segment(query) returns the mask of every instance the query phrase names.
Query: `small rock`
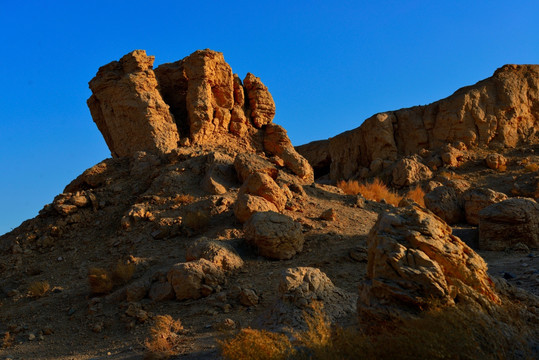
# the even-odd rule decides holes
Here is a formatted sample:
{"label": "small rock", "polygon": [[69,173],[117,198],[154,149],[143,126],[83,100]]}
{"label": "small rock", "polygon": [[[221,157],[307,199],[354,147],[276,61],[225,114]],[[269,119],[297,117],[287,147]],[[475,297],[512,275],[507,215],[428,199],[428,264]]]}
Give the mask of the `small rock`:
{"label": "small rock", "polygon": [[368,256],[368,254],[367,249],[366,249],[362,247],[360,247],[350,250],[349,255],[353,260],[360,262],[367,262]]}
{"label": "small rock", "polygon": [[43,330],[43,334],[46,335],[52,335],[54,332],[55,331],[51,328],[44,328]]}
{"label": "small rock", "polygon": [[320,215],[320,219],[330,221],[336,221],[337,217],[337,213],[335,209],[331,208],[326,210]]}
{"label": "small rock", "polygon": [[223,320],[215,323],[213,326],[214,329],[223,331],[228,330],[232,330],[236,328],[236,326],[235,322],[231,319],[229,318],[227,318]]}
{"label": "small rock", "polygon": [[28,336],[28,340],[30,341],[34,341],[36,338],[36,336],[32,333],[31,332]]}
{"label": "small rock", "polygon": [[259,299],[254,290],[250,289],[243,289],[240,294],[239,299],[241,304],[245,306],[253,306],[259,303]]}

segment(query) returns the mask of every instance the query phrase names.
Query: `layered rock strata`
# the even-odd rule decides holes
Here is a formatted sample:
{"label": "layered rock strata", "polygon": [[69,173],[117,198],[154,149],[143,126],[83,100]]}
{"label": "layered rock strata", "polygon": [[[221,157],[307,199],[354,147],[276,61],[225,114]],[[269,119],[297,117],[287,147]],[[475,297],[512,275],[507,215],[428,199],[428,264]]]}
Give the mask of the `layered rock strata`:
{"label": "layered rock strata", "polygon": [[367,120],[359,127],[326,140],[297,147],[298,152],[308,160],[316,171],[327,167],[330,161],[330,177],[334,180],[351,178],[358,175],[362,168],[370,168],[373,162],[383,160],[395,161],[399,156],[406,156],[418,153],[423,149],[437,150],[448,144],[462,143],[469,148],[492,145],[514,147],[521,143],[539,143],[539,65],[506,65],[496,71],[493,76],[470,86],[459,89],[449,97],[425,106],[420,106],[376,114]]}

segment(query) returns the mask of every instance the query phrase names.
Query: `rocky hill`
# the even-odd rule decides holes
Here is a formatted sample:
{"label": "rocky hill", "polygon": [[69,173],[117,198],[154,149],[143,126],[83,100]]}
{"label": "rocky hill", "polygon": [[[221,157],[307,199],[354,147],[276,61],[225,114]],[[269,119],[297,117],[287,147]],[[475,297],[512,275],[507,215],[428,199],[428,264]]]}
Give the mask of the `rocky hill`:
{"label": "rocky hill", "polygon": [[427,105],[380,113],[368,118],[357,128],[338,135],[327,140],[318,141],[297,147],[298,151],[306,157],[320,176],[327,172],[333,180],[370,177],[382,168],[390,166],[400,157],[418,154],[430,157],[429,161],[435,161],[437,157],[441,157],[445,164],[453,165],[450,161],[452,148],[485,149],[513,148],[526,144],[539,144],[539,65],[506,65],[496,70],[492,77],[481,81],[474,85],[461,88],[449,97]]}
{"label": "rocky hill", "polygon": [[[485,328],[503,332],[503,348],[537,356],[539,320],[539,258],[535,252],[539,245],[539,186],[537,66],[505,66],[493,77],[429,106],[376,115],[358,129],[321,142],[294,149],[283,127],[272,123],[276,106],[262,81],[250,73],[242,80],[234,74],[220,52],[200,50],[181,60],[152,69],[154,58],[139,49],[100,68],[90,85],[92,93],[87,105],[113,156],[93,166],[71,182],[39,215],[0,237],[0,331],[2,356],[13,359],[98,358],[128,359],[166,355],[145,344],[165,314],[181,321],[173,330],[174,352],[179,358],[219,359],[218,341],[232,337],[242,328],[251,327],[292,334],[308,327],[308,318],[317,314],[312,304],[321,304],[323,316],[336,325],[357,328],[366,333],[395,326],[406,319],[420,319],[427,310],[469,308]],[[405,198],[397,206],[346,193],[331,180],[379,177],[402,193],[418,185],[426,191],[425,207]],[[313,168],[319,176],[331,169],[331,179],[324,177],[315,182]],[[514,308],[518,317],[501,316]]]}

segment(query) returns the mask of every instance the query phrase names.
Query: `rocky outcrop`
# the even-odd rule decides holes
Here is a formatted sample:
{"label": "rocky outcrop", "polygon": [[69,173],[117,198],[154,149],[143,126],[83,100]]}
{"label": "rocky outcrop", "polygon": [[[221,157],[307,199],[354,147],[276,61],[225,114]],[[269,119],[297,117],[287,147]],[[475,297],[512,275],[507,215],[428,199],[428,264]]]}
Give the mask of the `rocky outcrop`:
{"label": "rocky outcrop", "polygon": [[[310,267],[298,267],[285,269],[282,273],[278,288],[278,299],[264,316],[263,324],[264,326],[280,328],[308,328],[305,319],[305,315],[317,316],[316,311],[320,311],[328,320],[332,322],[353,312],[355,307],[354,304],[356,297],[354,294],[350,294],[334,285],[327,275],[319,269]],[[322,305],[316,310],[313,307],[315,302]]]}
{"label": "rocky outcrop", "polygon": [[290,141],[284,128],[278,125],[270,124],[265,128],[264,143],[264,150],[273,155],[277,156],[283,160],[284,165],[307,184],[314,182],[314,175],[312,167],[306,159],[296,152]]}
{"label": "rocky outcrop", "polygon": [[176,125],[167,105],[163,100],[159,92],[156,77],[152,69],[154,56],[147,56],[144,50],[135,50],[120,59],[100,68],[94,79],[89,84],[93,95],[87,100],[94,121],[104,137],[113,157],[129,156],[138,151],[165,153],[177,147],[179,136]]}
{"label": "rocky outcrop", "polygon": [[493,285],[487,273],[487,266],[483,259],[457,237],[453,236],[451,228],[438,217],[416,205],[411,205],[403,208],[394,208],[389,212],[380,214],[368,237],[368,264],[367,273],[359,288],[358,311],[361,319],[388,319],[412,316],[432,306],[449,306],[459,302],[466,302],[488,308],[490,304],[500,302]]}
{"label": "rocky outcrop", "polygon": [[248,72],[244,80],[244,87],[247,95],[250,111],[250,116],[256,128],[260,128],[264,125],[269,124],[272,120],[275,114],[275,105],[272,97],[266,86],[261,81],[259,78]]}
{"label": "rocky outcrop", "polygon": [[466,220],[468,224],[475,225],[479,225],[479,212],[483,209],[488,206],[508,199],[507,195],[503,194],[487,188],[472,188],[463,193],[463,198],[464,208]]}
{"label": "rocky outcrop", "polygon": [[181,136],[183,144],[231,144],[229,137],[234,137],[232,144],[246,150],[262,150],[262,128],[273,120],[275,113],[275,104],[267,88],[260,79],[249,73],[242,82],[225,61],[222,53],[206,49],[199,50],[179,61],[161,65],[153,70],[154,56],[147,56],[144,50],[136,50],[120,59],[102,67],[90,82],[90,87],[93,93],[88,102],[93,118],[104,137],[114,158],[129,155],[137,151],[165,153],[177,147]]}
{"label": "rocky outcrop", "polygon": [[441,218],[449,224],[455,224],[461,221],[463,216],[463,213],[460,200],[458,196],[458,192],[452,187],[448,186],[439,186],[424,196],[425,207]]}
{"label": "rocky outcrop", "polygon": [[[506,65],[496,71],[493,76],[474,85],[462,88],[449,97],[426,106],[420,106],[377,114],[367,120],[358,128],[338,135],[325,142],[317,142],[321,148],[328,148],[330,162],[330,177],[334,180],[351,178],[377,159],[388,160],[396,160],[398,156],[406,156],[418,153],[422,149],[439,150],[445,145],[462,143],[468,149],[475,147],[492,145],[514,147],[521,143],[539,143],[539,73],[539,65]],[[307,158],[316,171],[325,158],[322,150],[313,149],[313,144],[297,147],[298,152]],[[454,156],[452,162],[452,166],[458,166],[458,156]]]}
{"label": "rocky outcrop", "polygon": [[539,204],[532,199],[524,198],[511,198],[504,201],[498,202],[487,207],[479,212],[479,248],[485,250],[504,250],[519,242],[524,244],[531,248],[539,248]]}
{"label": "rocky outcrop", "polygon": [[192,261],[202,259],[206,259],[225,271],[230,271],[238,269],[243,266],[243,260],[231,246],[221,241],[212,240],[205,238],[201,238],[186,249],[186,261]]}
{"label": "rocky outcrop", "polygon": [[214,292],[217,287],[225,282],[225,277],[222,269],[212,262],[202,258],[198,260],[185,263],[179,263],[175,265],[168,271],[167,276],[168,281],[171,285],[175,293],[177,300],[196,299],[207,296]]}
{"label": "rocky outcrop", "polygon": [[244,224],[244,232],[246,240],[256,247],[260,255],[274,259],[291,259],[296,253],[301,252],[303,248],[304,238],[301,225],[293,220],[289,217],[272,211],[266,212],[258,212],[252,215],[248,221]]}
{"label": "rocky outcrop", "polygon": [[430,169],[425,165],[413,158],[403,158],[396,163],[392,171],[392,184],[397,187],[401,187],[408,186],[415,184],[421,181],[430,179],[433,175]]}

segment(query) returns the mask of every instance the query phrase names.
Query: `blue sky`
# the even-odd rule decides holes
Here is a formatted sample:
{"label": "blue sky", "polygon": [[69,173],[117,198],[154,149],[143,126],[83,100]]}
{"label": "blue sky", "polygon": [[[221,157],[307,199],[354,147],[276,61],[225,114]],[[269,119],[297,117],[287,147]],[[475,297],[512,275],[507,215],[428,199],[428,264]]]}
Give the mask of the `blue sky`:
{"label": "blue sky", "polygon": [[539,1],[343,1],[247,1],[224,2],[220,1],[31,1],[19,2],[0,0],[0,27],[2,51],[0,71],[2,82],[0,89],[0,162],[2,169],[0,180],[0,235],[15,228],[24,220],[32,217],[73,179],[87,168],[111,156],[88,111],[85,100],[91,95],[87,84],[99,67],[135,49],[144,49],[156,58],[155,65],[180,59],[198,49],[207,48],[223,52],[226,60],[241,78],[249,71],[260,77],[273,95],[277,108],[275,122],[285,127],[295,145],[326,138],[359,126],[364,119],[378,112],[429,103],[449,95],[458,88],[491,76],[495,69],[507,63],[539,63]]}

